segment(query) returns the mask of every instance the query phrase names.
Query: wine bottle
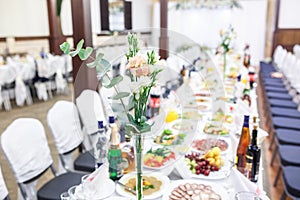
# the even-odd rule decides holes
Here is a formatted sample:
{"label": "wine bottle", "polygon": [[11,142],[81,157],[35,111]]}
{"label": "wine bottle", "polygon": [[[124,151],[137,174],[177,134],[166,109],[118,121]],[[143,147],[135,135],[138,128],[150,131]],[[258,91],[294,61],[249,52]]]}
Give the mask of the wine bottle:
{"label": "wine bottle", "polygon": [[255,124],[253,128],[251,144],[248,146],[246,158],[247,162],[247,178],[253,182],[257,182],[258,178],[259,169],[260,159],[260,148],[258,148],[257,143],[257,125]]}
{"label": "wine bottle", "polygon": [[111,143],[110,148],[108,153],[109,169],[109,174],[111,179],[115,181],[121,178],[123,174],[122,158],[122,154],[121,150],[119,146],[120,142],[120,136],[119,138],[118,128],[116,124],[111,124]]}
{"label": "wine bottle", "polygon": [[237,149],[237,157],[236,155],[237,163],[236,161],[237,168],[240,172],[246,176],[246,155],[248,146],[250,143],[250,139],[249,120],[249,116],[247,115],[244,116],[244,121],[240,138],[239,143]]}
{"label": "wine bottle", "polygon": [[98,137],[96,145],[95,165],[96,168],[100,167],[103,163],[107,162],[107,158],[108,150],[109,139],[105,133],[105,129],[103,123],[103,121],[98,121]]}

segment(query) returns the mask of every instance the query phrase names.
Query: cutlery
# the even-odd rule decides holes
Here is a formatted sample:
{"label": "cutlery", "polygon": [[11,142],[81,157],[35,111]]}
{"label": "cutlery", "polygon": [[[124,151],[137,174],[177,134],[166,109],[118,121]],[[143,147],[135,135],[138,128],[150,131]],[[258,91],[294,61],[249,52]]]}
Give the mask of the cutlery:
{"label": "cutlery", "polygon": [[125,189],[126,190],[130,192],[135,195],[136,195],[136,191],[129,187],[118,181],[115,181],[115,183],[119,185]]}

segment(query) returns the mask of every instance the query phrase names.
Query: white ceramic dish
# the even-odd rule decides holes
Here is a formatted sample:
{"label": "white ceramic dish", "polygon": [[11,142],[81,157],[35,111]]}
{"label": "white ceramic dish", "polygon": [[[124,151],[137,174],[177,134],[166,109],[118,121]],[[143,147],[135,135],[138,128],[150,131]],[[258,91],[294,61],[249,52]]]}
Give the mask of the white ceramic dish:
{"label": "white ceramic dish", "polygon": [[[156,178],[162,182],[162,184],[159,191],[156,192],[150,195],[145,195],[143,198],[143,199],[148,200],[155,199],[160,197],[164,194],[165,190],[169,187],[170,183],[170,181],[168,177],[160,173],[150,173],[144,172],[144,175],[147,176],[151,176]],[[116,188],[117,193],[122,196],[130,198],[134,198],[135,196],[132,194],[128,192],[123,188],[121,186],[117,185]],[[137,177],[135,173],[130,173],[125,175],[118,181],[124,184],[126,184],[129,179]]]}

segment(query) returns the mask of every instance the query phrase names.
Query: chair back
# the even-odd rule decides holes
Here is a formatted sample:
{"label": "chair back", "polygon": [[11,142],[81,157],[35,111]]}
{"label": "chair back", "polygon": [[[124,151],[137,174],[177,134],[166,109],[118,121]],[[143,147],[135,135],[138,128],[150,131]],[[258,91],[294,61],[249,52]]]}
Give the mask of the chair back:
{"label": "chair back", "polygon": [[5,199],[8,195],[8,191],[4,181],[1,169],[0,167],[0,199]]}
{"label": "chair back", "polygon": [[100,96],[99,95],[96,91],[90,90],[86,89],[88,90],[81,91],[83,92],[76,98],[76,102],[77,106],[82,122],[86,129],[88,135],[89,134],[97,133],[98,129],[97,121],[103,121],[104,125],[108,124],[107,123],[107,120],[106,120],[103,107]]}
{"label": "chair back", "polygon": [[30,118],[20,118],[13,121],[6,129],[1,136],[1,144],[3,151],[9,162],[16,178],[18,183],[22,183],[34,178],[39,175],[47,169],[53,162],[50,152],[45,133],[44,128],[40,121],[36,119]]}
{"label": "chair back", "polygon": [[80,121],[77,109],[73,102],[63,101],[57,101],[52,108],[48,111],[47,118],[47,122],[53,136],[54,141],[59,154],[63,154],[68,152],[76,148],[82,143],[83,139],[83,134],[81,128]]}

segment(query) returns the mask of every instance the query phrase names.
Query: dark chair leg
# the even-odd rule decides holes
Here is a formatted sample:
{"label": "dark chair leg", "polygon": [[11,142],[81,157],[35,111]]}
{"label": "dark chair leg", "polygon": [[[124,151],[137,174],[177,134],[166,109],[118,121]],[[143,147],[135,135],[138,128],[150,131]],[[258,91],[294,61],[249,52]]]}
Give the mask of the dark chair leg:
{"label": "dark chair leg", "polygon": [[278,152],[278,147],[276,144],[276,146],[273,153],[270,165],[272,167],[275,159]]}
{"label": "dark chair leg", "polygon": [[280,200],[286,200],[287,195],[286,194],[284,190],[281,196]]}
{"label": "dark chair leg", "polygon": [[[272,150],[272,147],[275,140],[275,133],[276,135],[275,131],[272,131],[272,137],[270,142],[269,149],[270,150]],[[270,131],[267,132],[271,133]]]}
{"label": "dark chair leg", "polygon": [[8,194],[4,199],[5,200],[11,200]]}
{"label": "dark chair leg", "polygon": [[277,172],[277,173],[273,186],[276,187],[278,183],[278,181],[282,171],[282,169],[280,166]]}

